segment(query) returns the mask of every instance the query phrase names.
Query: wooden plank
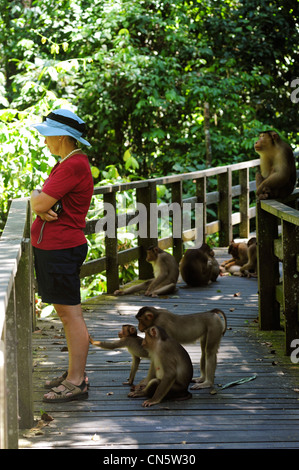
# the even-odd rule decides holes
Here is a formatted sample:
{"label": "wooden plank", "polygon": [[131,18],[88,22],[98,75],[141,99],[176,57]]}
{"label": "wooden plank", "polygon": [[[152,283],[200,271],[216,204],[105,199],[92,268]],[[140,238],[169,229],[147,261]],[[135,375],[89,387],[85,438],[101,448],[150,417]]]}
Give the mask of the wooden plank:
{"label": "wooden plank", "polygon": [[248,238],[250,231],[249,205],[249,169],[248,167],[240,171],[239,178],[241,188],[239,201],[240,205],[241,220],[240,227],[240,236],[244,238]]}
{"label": "wooden plank", "polygon": [[232,172],[231,168],[228,168],[226,173],[218,175],[218,187],[220,196],[220,200],[218,206],[218,218],[220,221],[219,242],[222,246],[229,245],[232,239]]}
{"label": "wooden plank", "polygon": [[265,211],[273,215],[297,226],[299,226],[299,211],[288,206],[287,206],[281,202],[274,200],[270,200],[266,201],[261,201],[261,208]]}

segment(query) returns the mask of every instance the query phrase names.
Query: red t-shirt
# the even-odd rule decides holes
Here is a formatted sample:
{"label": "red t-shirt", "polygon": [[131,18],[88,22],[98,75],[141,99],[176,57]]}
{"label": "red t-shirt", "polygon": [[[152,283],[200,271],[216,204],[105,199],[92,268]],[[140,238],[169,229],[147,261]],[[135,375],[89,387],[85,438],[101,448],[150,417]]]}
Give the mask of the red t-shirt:
{"label": "red t-shirt", "polygon": [[43,231],[42,241],[38,244],[39,235],[44,221],[38,215],[31,227],[31,241],[33,246],[45,250],[52,250],[70,248],[86,243],[86,239],[83,230],[86,224],[85,220],[90,204],[91,199],[93,192],[93,180],[88,159],[86,155],[82,154],[75,154],[65,161],[54,166],[49,176],[44,183],[42,190],[45,194],[62,201],[62,211],[58,216],[58,220],[51,222],[46,222]]}

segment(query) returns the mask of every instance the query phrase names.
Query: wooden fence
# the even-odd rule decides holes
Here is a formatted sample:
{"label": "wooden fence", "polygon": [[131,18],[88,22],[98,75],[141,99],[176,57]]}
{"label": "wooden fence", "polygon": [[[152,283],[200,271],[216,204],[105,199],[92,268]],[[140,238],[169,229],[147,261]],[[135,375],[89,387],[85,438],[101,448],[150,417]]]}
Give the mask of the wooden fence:
{"label": "wooden fence", "polygon": [[[158,236],[153,235],[151,215],[151,211],[157,202],[157,186],[164,185],[171,188],[172,199],[170,204],[158,205],[162,213],[164,208],[168,209],[175,205],[180,208],[182,221],[184,214],[184,209],[188,203],[193,210],[196,204],[202,204],[202,218],[200,222],[203,241],[207,235],[219,232],[219,246],[227,246],[233,237],[233,226],[239,224],[239,235],[244,238],[248,237],[250,229],[250,219],[255,217],[255,207],[249,207],[250,193],[256,189],[254,178],[250,182],[250,169],[259,165],[259,158],[251,161],[194,172],[123,184],[116,184],[95,189],[94,195],[103,195],[104,204],[113,210],[107,210],[107,222],[116,213],[116,222],[113,227],[114,233],[105,237],[105,257],[85,263],[81,270],[81,277],[87,276],[106,271],[107,281],[107,292],[112,293],[119,288],[119,281],[118,266],[138,259],[139,267],[139,279],[147,279],[152,277],[152,268],[145,260],[147,246],[158,244],[163,249],[173,246],[173,254],[178,262],[181,258],[183,253],[183,245],[187,237],[192,240],[196,236],[193,229],[184,232],[182,223],[180,233],[175,233],[172,226],[173,233],[169,238],[158,240]],[[134,219],[138,221],[138,211],[128,213],[122,216],[118,216],[116,193],[126,191],[136,189],[136,206],[141,205],[145,208],[146,217],[144,221],[143,233],[138,238],[137,247],[118,252],[117,230],[125,226]],[[87,223],[86,234],[102,231],[106,228],[102,223],[99,230],[98,220],[93,220]],[[194,196],[183,200],[183,186],[184,182],[193,182]],[[216,219],[207,223],[207,206],[213,204],[217,206],[218,213]],[[207,192],[208,179],[217,177],[217,191]],[[234,198],[238,198],[239,210],[233,214],[232,210]],[[232,184],[233,178],[237,177],[237,184]]]}
{"label": "wooden fence", "polygon": [[[299,341],[299,211],[291,207],[299,198],[299,188],[292,195],[281,202],[274,200],[257,202],[257,224],[258,258],[259,306],[259,321],[261,330],[275,330],[281,328],[281,312],[284,321],[285,341],[285,354],[290,355],[293,348],[299,344],[292,345],[292,341],[296,339]],[[279,236],[279,226],[282,230]]]}
{"label": "wooden fence", "polygon": [[32,427],[33,421],[32,357],[31,340],[32,336],[34,299],[32,253],[30,239],[31,211],[28,199],[19,199],[12,201],[6,225],[0,241],[0,448],[6,448],[13,449],[18,448],[18,429]]}

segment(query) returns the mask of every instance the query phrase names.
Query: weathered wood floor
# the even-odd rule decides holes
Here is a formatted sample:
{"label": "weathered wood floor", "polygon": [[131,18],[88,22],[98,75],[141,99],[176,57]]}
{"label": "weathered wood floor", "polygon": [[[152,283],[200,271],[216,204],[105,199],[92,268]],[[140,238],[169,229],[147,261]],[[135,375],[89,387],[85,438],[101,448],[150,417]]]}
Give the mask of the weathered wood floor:
{"label": "weathered wood floor", "polygon": [[[294,389],[299,387],[299,367],[291,364],[288,358],[276,358],[267,344],[257,339],[255,321],[257,317],[257,280],[233,277],[220,277],[218,281],[206,288],[188,289],[181,282],[177,295],[159,299],[152,299],[142,296],[119,297],[105,296],[84,304],[86,321],[91,335],[96,339],[115,339],[122,323],[136,323],[135,315],[142,305],[162,306],[176,313],[185,314],[217,307],[222,308],[227,315],[229,328],[222,341],[218,357],[215,385],[217,393],[212,395],[209,390],[192,390],[192,399],[181,402],[165,402],[157,406],[146,408],[141,407],[142,399],[131,399],[127,397],[128,387],[121,384],[128,376],[130,365],[130,357],[126,350],[107,351],[91,346],[87,366],[87,373],[90,381],[89,400],[62,404],[47,404],[42,402],[44,380],[59,374],[67,368],[67,352],[62,351],[65,344],[59,320],[44,320],[39,322],[42,332],[34,334],[34,394],[36,417],[43,409],[55,419],[41,429],[42,435],[21,432],[19,448],[52,449],[56,448],[105,449],[178,449],[182,451],[190,449],[266,449],[299,448],[299,396]],[[197,376],[200,360],[199,343],[185,346],[191,356]],[[221,385],[256,375],[256,379],[222,390]],[[135,382],[145,376],[149,362],[142,360]],[[223,257],[224,251],[218,250],[218,257]]]}

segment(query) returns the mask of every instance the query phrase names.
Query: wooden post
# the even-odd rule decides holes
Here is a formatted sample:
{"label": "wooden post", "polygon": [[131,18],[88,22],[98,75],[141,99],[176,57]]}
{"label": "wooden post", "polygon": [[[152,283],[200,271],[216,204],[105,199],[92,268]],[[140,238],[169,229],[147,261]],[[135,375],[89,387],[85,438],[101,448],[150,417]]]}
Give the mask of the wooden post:
{"label": "wooden post", "polygon": [[18,376],[18,392],[19,414],[20,420],[19,427],[23,429],[32,427],[34,419],[33,400],[32,362],[32,302],[30,253],[31,249],[30,239],[24,239],[22,246],[22,256],[19,263],[15,283],[16,300],[17,336],[17,354]]}
{"label": "wooden post", "polygon": [[219,245],[224,247],[229,245],[233,237],[232,228],[232,173],[231,168],[228,168],[226,172],[218,175],[218,187],[219,195],[218,214],[218,218],[220,221]]}
{"label": "wooden post", "polygon": [[240,238],[249,238],[250,229],[249,208],[249,168],[246,168],[239,171],[239,181],[241,188],[241,193],[239,199],[240,212],[241,216],[240,229],[239,227],[240,233]]}
{"label": "wooden post", "polygon": [[156,188],[156,184],[154,181],[149,183],[148,187],[142,188],[137,188],[136,193],[137,203],[144,204],[146,211],[146,225],[145,229],[146,235],[145,237],[138,236],[138,245],[141,249],[141,256],[138,261],[139,265],[139,279],[149,279],[153,277],[153,270],[151,264],[146,261],[146,251],[148,247],[152,245],[157,246],[158,244],[158,232],[157,219],[153,216],[156,212],[157,199]]}
{"label": "wooden post", "polygon": [[282,223],[282,237],[283,259],[283,290],[284,294],[283,299],[283,306],[285,322],[285,354],[290,355],[292,351],[291,344],[292,340],[299,338],[299,325],[298,316],[299,294],[299,274],[297,270],[297,257],[299,248],[299,227],[293,224],[283,220]]}
{"label": "wooden post", "polygon": [[7,407],[6,384],[6,377],[5,354],[5,339],[1,334],[0,339],[0,449],[7,449],[7,432],[6,434],[7,426],[7,415],[6,411]]}
{"label": "wooden post", "polygon": [[117,228],[118,224],[117,221],[116,200],[116,196],[115,192],[112,192],[104,194],[104,204],[107,203],[111,205],[114,209],[115,218],[115,222],[113,232],[115,233],[106,233],[105,237],[106,257],[106,265],[107,287],[107,293],[111,294],[112,293],[119,288],[118,258],[117,245],[118,247],[117,232]]}
{"label": "wooden post", "polygon": [[[179,263],[183,255],[183,217],[182,194],[182,182],[181,180],[171,185],[172,193],[172,204],[176,204],[180,211],[179,215],[176,209],[172,215],[172,225],[173,247],[173,255],[178,263]],[[180,220],[177,220],[178,215]]]}
{"label": "wooden post", "polygon": [[257,262],[258,282],[259,304],[259,325],[261,330],[280,329],[280,306],[276,299],[276,287],[279,282],[279,262],[274,253],[274,241],[278,235],[278,229],[276,217],[261,209],[261,201],[257,201],[256,229],[257,241]]}
{"label": "wooden post", "polygon": [[202,204],[203,206],[203,218],[202,222],[203,226],[202,228],[203,242],[204,244],[206,241],[207,232],[206,225],[207,221],[206,214],[207,202],[206,204],[207,187],[207,183],[206,176],[203,177],[196,180],[196,190],[197,202]]}
{"label": "wooden post", "polygon": [[19,414],[18,405],[18,378],[17,355],[17,350],[16,346],[17,342],[16,313],[16,307],[15,290],[13,285],[9,299],[5,322],[5,333],[6,355],[6,382],[7,426],[7,449],[18,449],[18,418]]}

